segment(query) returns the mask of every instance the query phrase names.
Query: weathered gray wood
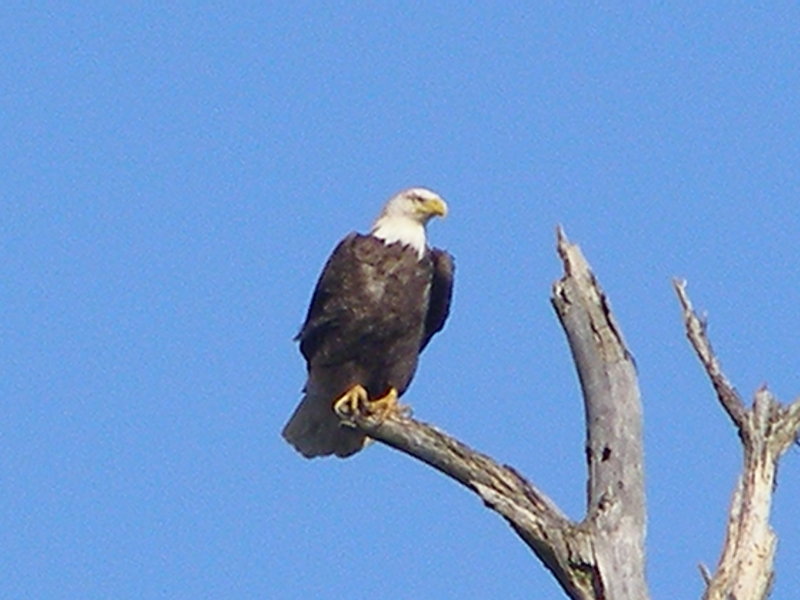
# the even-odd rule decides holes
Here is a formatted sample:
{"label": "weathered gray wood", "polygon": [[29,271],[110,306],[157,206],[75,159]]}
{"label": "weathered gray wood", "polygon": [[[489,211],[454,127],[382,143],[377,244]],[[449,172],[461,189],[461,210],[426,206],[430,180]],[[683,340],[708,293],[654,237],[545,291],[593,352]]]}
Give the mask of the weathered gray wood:
{"label": "weathered gray wood", "polygon": [[478,452],[436,428],[408,417],[393,415],[383,419],[360,413],[347,416],[372,438],[378,440],[426,463],[462,484],[477,494],[487,506],[502,516],[554,575],[570,598],[577,600],[597,600],[602,597],[595,594],[591,579],[585,576],[583,570],[584,561],[592,560],[591,540],[586,540],[587,533],[567,518],[553,502],[509,466],[499,464],[491,458]]}
{"label": "weathered gray wood", "polygon": [[777,537],[768,524],[777,467],[780,457],[797,438],[800,427],[800,398],[787,407],[781,406],[765,387],[757,391],[752,407],[748,409],[723,373],[706,334],[706,324],[695,314],[685,289],[685,282],[675,280],[674,285],[681,304],[687,336],[712,382],[720,402],[738,430],[743,449],[743,470],[733,494],[722,552],[715,574],[711,574],[703,567],[706,589],[703,596],[704,600],[762,600],[768,597],[774,575],[773,568]]}
{"label": "weathered gray wood", "polygon": [[643,599],[648,597],[646,581],[644,540],[646,523],[642,435],[642,411],[635,366],[606,298],[578,247],[569,243],[559,229],[558,248],[565,267],[565,276],[554,285],[552,301],[566,333],[582,387],[586,426],[586,454],[588,473],[587,521],[592,531],[597,560],[596,571],[607,599]]}

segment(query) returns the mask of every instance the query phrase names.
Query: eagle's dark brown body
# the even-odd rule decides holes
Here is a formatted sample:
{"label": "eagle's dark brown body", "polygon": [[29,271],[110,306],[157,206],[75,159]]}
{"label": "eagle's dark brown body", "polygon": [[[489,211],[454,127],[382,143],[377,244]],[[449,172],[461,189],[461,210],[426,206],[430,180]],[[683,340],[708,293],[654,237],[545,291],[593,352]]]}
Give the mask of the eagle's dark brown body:
{"label": "eagle's dark brown body", "polygon": [[394,386],[400,395],[406,390],[415,373],[419,354],[434,334],[442,328],[449,312],[453,280],[453,261],[449,253],[436,249],[427,249],[421,260],[414,248],[398,243],[389,244],[371,235],[350,234],[338,245],[329,259],[316,286],[306,320],[298,336],[301,351],[307,362],[308,374],[304,397],[284,429],[283,436],[306,457],[332,454],[347,456],[362,449],[365,439],[357,430],[343,427],[332,409],[332,403],[355,384],[363,385],[372,399],[381,396]]}

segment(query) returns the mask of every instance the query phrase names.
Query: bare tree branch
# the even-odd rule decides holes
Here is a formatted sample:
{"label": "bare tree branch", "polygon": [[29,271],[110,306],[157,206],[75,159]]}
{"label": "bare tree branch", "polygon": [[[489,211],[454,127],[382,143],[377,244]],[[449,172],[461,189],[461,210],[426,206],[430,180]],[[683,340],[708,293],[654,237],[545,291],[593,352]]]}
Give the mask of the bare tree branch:
{"label": "bare tree branch", "polygon": [[478,452],[434,427],[407,417],[392,415],[382,420],[360,412],[349,416],[357,426],[371,437],[422,461],[462,484],[480,496],[486,505],[504,518],[554,575],[570,598],[586,600],[599,598],[592,589],[591,581],[582,576],[583,562],[590,559],[582,554],[584,533],[564,515],[552,501],[523,478],[511,467],[499,464],[491,458]]}
{"label": "bare tree branch", "polygon": [[691,303],[685,291],[685,282],[674,279],[673,284],[681,303],[686,332],[688,338],[710,378],[722,405],[733,421],[737,428],[741,429],[745,420],[745,406],[735,389],[726,378],[714,353],[706,332],[707,326],[705,321],[700,319],[693,310]]}
{"label": "bare tree branch", "polygon": [[707,586],[703,598],[707,600],[761,600],[768,596],[774,576],[773,569],[776,537],[769,524],[769,517],[777,467],[780,457],[797,438],[800,427],[800,399],[785,408],[763,387],[756,392],[752,408],[748,410],[723,373],[706,334],[706,327],[694,311],[685,289],[686,282],[675,280],[674,286],[682,307],[687,337],[694,348],[716,391],[720,402],[738,429],[743,448],[744,466],[733,495],[722,553],[715,574],[704,577]]}
{"label": "bare tree branch", "polygon": [[554,575],[570,598],[592,600],[620,599],[645,600],[648,596],[644,575],[644,538],[645,520],[641,428],[641,409],[634,365],[605,297],[577,246],[570,244],[559,229],[558,248],[566,273],[554,286],[553,305],[566,332],[582,385],[587,423],[587,463],[589,476],[587,517],[580,523],[570,522],[553,502],[510,467],[501,465],[433,427],[406,417],[394,415],[381,419],[362,411],[346,416],[346,420],[372,437],[428,464],[462,484],[480,496],[487,506],[501,515]]}
{"label": "bare tree branch", "polygon": [[642,436],[642,411],[634,361],[626,346],[620,329],[613,316],[607,299],[578,246],[569,243],[560,227],[558,233],[558,250],[564,264],[565,276],[554,284],[552,302],[566,333],[582,387],[586,421],[586,455],[589,478],[588,484],[587,515],[591,522],[598,553],[598,565],[607,598],[646,598],[648,594],[644,574],[644,539],[646,523]]}

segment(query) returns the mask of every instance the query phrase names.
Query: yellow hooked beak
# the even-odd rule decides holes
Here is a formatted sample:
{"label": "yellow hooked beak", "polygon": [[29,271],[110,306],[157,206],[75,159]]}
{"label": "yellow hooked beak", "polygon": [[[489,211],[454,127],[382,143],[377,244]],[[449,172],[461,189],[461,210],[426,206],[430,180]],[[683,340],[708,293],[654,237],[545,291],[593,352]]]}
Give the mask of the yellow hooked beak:
{"label": "yellow hooked beak", "polygon": [[425,201],[420,205],[421,212],[431,217],[438,216],[443,218],[447,216],[448,208],[446,202],[442,199],[437,197]]}

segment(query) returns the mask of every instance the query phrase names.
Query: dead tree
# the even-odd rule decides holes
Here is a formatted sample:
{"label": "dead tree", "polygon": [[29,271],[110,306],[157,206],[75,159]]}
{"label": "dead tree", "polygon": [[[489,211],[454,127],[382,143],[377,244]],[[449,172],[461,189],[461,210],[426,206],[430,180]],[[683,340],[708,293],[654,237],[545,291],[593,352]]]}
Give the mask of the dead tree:
{"label": "dead tree", "polygon": [[[554,284],[551,301],[565,331],[581,383],[586,420],[587,508],[582,522],[570,521],[552,500],[510,466],[500,464],[432,426],[408,417],[391,416],[382,420],[366,413],[346,414],[348,425],[359,427],[371,437],[424,462],[472,490],[490,508],[502,516],[556,578],[569,598],[585,600],[646,600],[649,596],[645,576],[645,546],[646,508],[643,477],[642,412],[635,366],[606,298],[577,245],[571,244],[559,229],[557,246],[565,275]],[[706,336],[705,325],[692,310],[683,282],[675,282],[687,335],[715,388],[719,401],[738,429],[744,452],[744,469],[734,492],[722,554],[715,573],[700,568],[707,585],[703,600],[760,600],[769,595],[776,538],[768,523],[776,468],[780,456],[797,438],[800,427],[800,398],[787,408],[779,404],[765,388],[758,391],[751,409],[747,408],[722,372]]]}
{"label": "dead tree", "polygon": [[725,376],[706,336],[706,325],[694,312],[685,290],[685,282],[675,280],[674,285],[682,307],[686,333],[714,387],[719,401],[737,429],[743,450],[743,470],[735,488],[729,514],[725,540],[718,566],[713,575],[701,566],[706,586],[703,600],[756,600],[768,597],[773,579],[773,565],[777,537],[768,524],[778,462],[782,454],[797,440],[800,429],[800,398],[784,408],[764,386],[757,391],[751,409],[747,408],[734,388]]}

